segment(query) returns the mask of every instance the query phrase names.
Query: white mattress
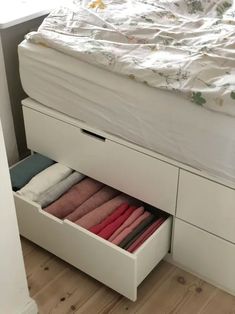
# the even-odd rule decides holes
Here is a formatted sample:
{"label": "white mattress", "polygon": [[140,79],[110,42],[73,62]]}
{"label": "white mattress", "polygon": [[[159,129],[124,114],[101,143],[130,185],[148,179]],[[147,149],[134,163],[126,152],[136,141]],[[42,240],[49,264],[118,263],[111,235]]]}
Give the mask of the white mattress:
{"label": "white mattress", "polygon": [[73,117],[77,118],[87,123],[91,126],[98,128],[149,149],[219,177],[235,182],[235,118],[207,110],[188,101],[173,93],[152,88],[86,63],[49,48],[24,41],[19,47],[20,71],[23,87],[28,95],[42,104]]}

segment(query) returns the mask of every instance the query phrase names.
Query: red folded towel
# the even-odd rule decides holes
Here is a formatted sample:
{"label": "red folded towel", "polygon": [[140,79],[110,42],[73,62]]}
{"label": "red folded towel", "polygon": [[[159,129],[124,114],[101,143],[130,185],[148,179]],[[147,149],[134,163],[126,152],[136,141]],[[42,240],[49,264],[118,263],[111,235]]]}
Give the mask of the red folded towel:
{"label": "red folded towel", "polygon": [[98,234],[99,236],[105,239],[108,239],[122,224],[133,212],[133,211],[137,208],[133,206],[131,207],[130,207],[120,216],[114,221],[106,226],[105,228],[101,230]]}
{"label": "red folded towel", "polygon": [[161,217],[152,224],[137,238],[135,242],[133,242],[129,248],[128,247],[127,251],[132,253],[133,252],[137,250],[154,232],[158,229],[165,220],[165,219]]}
{"label": "red folded towel", "polygon": [[129,205],[128,203],[123,203],[123,204],[118,207],[118,208],[114,210],[115,211],[100,223],[90,228],[89,231],[93,232],[93,233],[97,234],[108,225],[112,223],[114,221],[119,217],[128,209]]}
{"label": "red folded towel", "polygon": [[67,219],[73,222],[77,221],[80,218],[96,208],[108,201],[121,194],[121,192],[114,189],[108,186],[104,186],[104,187],[94,194],[82,204],[78,207],[71,213],[64,218]]}
{"label": "red folded towel", "polygon": [[116,231],[112,234],[108,240],[111,242],[127,227],[130,225],[139,217],[144,213],[144,207],[140,206],[142,207],[138,207],[130,216]]}
{"label": "red folded towel", "polygon": [[90,178],[85,178],[77,184],[75,185],[56,201],[49,206],[44,209],[47,212],[57,217],[62,219],[72,212],[73,210],[79,206],[94,194],[101,189],[104,185],[103,183],[97,181]]}

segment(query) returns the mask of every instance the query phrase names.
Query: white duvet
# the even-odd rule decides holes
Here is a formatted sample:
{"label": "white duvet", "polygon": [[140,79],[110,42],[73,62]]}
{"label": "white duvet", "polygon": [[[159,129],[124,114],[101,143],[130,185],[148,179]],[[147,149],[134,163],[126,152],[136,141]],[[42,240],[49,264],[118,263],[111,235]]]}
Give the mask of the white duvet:
{"label": "white duvet", "polygon": [[44,21],[38,31],[28,34],[27,39],[35,43],[42,44],[78,58],[83,61],[93,64],[156,88],[166,89],[181,94],[198,105],[220,112],[235,116],[235,3],[231,0],[96,0],[92,1],[78,0],[64,7],[54,10]]}

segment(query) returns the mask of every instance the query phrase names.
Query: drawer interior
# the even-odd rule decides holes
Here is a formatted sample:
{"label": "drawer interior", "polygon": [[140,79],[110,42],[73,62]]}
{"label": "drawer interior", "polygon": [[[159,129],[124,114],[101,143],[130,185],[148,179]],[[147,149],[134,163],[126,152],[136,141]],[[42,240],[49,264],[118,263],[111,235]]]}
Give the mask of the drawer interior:
{"label": "drawer interior", "polygon": [[[172,217],[168,215],[168,217],[164,222],[135,252],[131,253],[66,219],[62,220],[44,211],[40,205],[14,192],[14,196],[16,207],[18,222],[21,235],[25,237],[61,258],[132,300],[136,300],[138,286],[155,266],[160,262],[168,252],[170,248]],[[151,212],[158,211],[155,207],[149,206],[148,208]]]}

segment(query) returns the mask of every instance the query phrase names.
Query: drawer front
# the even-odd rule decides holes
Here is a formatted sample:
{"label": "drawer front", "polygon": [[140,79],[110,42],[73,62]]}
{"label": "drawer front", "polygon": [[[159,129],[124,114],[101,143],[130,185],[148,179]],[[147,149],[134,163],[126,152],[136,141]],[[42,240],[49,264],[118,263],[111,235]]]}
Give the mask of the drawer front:
{"label": "drawer front", "polygon": [[177,211],[176,213],[177,217],[189,222],[197,226],[234,243],[235,243],[235,190],[232,189],[185,171],[180,170],[178,199],[177,204]]}
{"label": "drawer front", "polygon": [[235,295],[235,279],[235,245],[222,239],[212,235],[176,218],[175,224],[173,248],[173,258],[175,262],[184,268],[202,277],[206,280],[219,287]]}
{"label": "drawer front", "polygon": [[73,223],[67,220],[62,221],[53,216],[48,214],[42,210],[36,203],[28,201],[22,197],[14,193],[15,202],[20,234],[86,273],[130,299],[135,301],[137,297],[137,288],[140,283],[167,253],[170,247],[171,229],[171,217],[166,220],[148,240],[133,254],[130,253],[107,241]]}
{"label": "drawer front", "polygon": [[52,117],[27,107],[23,107],[28,148],[38,152],[81,172],[128,194],[172,214],[175,214],[178,173],[178,168],[147,155],[129,148],[106,138],[103,138],[78,127]]}

